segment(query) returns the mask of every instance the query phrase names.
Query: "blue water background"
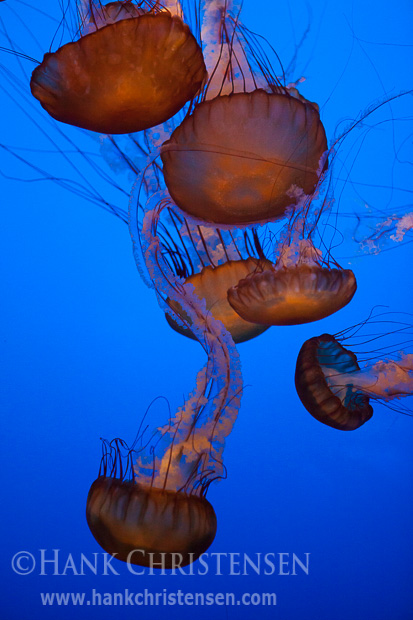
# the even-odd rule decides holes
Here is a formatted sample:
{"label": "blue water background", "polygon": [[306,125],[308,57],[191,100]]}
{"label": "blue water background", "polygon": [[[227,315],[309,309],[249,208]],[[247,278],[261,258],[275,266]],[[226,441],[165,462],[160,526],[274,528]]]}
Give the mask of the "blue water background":
{"label": "blue water background", "polygon": [[[286,575],[230,575],[228,556],[223,561],[222,575],[216,575],[216,559],[210,559],[208,575],[131,575],[120,561],[113,564],[119,575],[85,574],[39,575],[38,563],[31,575],[19,576],[11,568],[11,558],[22,549],[39,559],[39,549],[60,549],[63,566],[70,553],[78,566],[81,552],[90,559],[101,550],[88,530],[84,514],[87,490],[99,471],[100,437],[133,439],[144,411],[155,397],[165,395],[174,411],[193,386],[196,372],[205,361],[201,347],[170,330],[152,292],[143,285],[135,267],[127,228],[121,221],[49,181],[25,182],[1,179],[3,300],[1,308],[2,457],[2,617],[11,620],[46,618],[135,618],[226,619],[407,620],[413,617],[412,562],[412,455],[413,419],[375,404],[373,420],[354,433],[341,433],[316,422],[302,407],[294,388],[295,356],[305,339],[324,332],[334,333],[367,317],[374,306],[383,304],[395,311],[412,310],[411,244],[370,256],[358,256],[355,244],[345,244],[335,252],[343,266],[351,265],[358,279],[358,291],[350,306],[317,324],[273,329],[239,348],[246,388],[239,417],[224,454],[229,479],[211,488],[208,496],[218,516],[218,532],[210,553],[249,555],[295,553],[301,560],[310,552],[309,574]],[[308,21],[312,27],[298,57],[297,76],[306,75],[302,93],[319,104],[328,135],[370,106],[409,87],[411,60],[411,9],[408,1],[336,3],[312,2],[310,18],[304,2],[277,3],[244,1],[243,22],[269,39],[286,64]],[[411,194],[397,190],[408,186],[410,167],[395,161],[408,155],[410,96],[368,120],[373,130],[345,156],[351,181],[369,183],[368,189],[348,185],[339,206],[348,213],[365,209],[365,198],[392,213],[392,207],[407,203]],[[99,592],[158,591],[259,593],[276,592],[277,606],[42,607],[39,592],[90,592],[93,587]],[[12,40],[26,41],[29,55],[41,56],[24,24],[24,20],[45,51],[53,35],[56,23],[15,1],[0,4],[0,16]],[[5,91],[0,93],[2,114],[1,143],[34,149],[21,155],[47,170],[51,160],[30,137],[35,135],[30,120]],[[37,176],[0,151],[0,169],[25,180]],[[40,9],[59,16],[58,2],[44,1]],[[351,219],[342,234],[350,241],[355,227]],[[71,178],[70,166],[61,161],[62,177]],[[87,148],[85,139],[73,130],[73,140]],[[158,406],[153,418],[160,421],[167,411]],[[12,67],[12,60],[2,54],[1,64]],[[11,17],[11,7],[19,13],[22,23]]]}

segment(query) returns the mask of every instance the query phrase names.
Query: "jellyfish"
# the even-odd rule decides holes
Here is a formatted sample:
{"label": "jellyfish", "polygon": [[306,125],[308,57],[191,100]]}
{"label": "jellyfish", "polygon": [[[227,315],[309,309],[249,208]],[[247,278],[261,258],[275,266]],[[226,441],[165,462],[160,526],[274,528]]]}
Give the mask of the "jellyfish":
{"label": "jellyfish", "polygon": [[306,323],[322,319],[338,311],[351,301],[357,289],[356,279],[352,270],[333,267],[322,261],[321,252],[315,248],[310,239],[300,239],[297,244],[293,243],[282,247],[277,262],[262,271],[250,274],[228,290],[228,301],[232,308],[244,319],[265,325],[292,325]]}
{"label": "jellyfish", "polygon": [[310,414],[319,421],[331,427],[341,430],[354,430],[360,427],[372,417],[373,409],[369,401],[373,399],[387,403],[392,400],[413,394],[413,354],[400,353],[397,358],[385,361],[380,360],[360,368],[355,354],[343,346],[336,337],[328,333],[308,340],[304,343],[298,355],[295,376],[296,389],[301,401]]}
{"label": "jellyfish", "polygon": [[235,225],[263,222],[283,217],[287,209],[315,189],[323,168],[319,163],[327,149],[326,137],[317,112],[313,106],[304,103],[286,93],[280,94],[257,90],[251,93],[238,93],[203,102],[174,132],[169,140],[163,146],[161,155],[164,167],[165,182],[173,199],[182,210],[199,219],[220,224]]}
{"label": "jellyfish", "polygon": [[102,5],[99,1],[83,0],[79,4],[82,26],[79,39],[64,45],[55,52],[46,54],[42,62],[33,72],[31,80],[31,92],[53,118],[62,122],[105,134],[131,133],[149,128],[165,121],[179,111],[187,101],[193,99],[202,86],[206,73],[202,52],[195,38],[179,15],[171,13],[172,7],[179,8],[179,2],[171,2],[171,11],[160,8],[157,2],[153,6],[146,4],[146,10],[129,0]]}
{"label": "jellyfish", "polygon": [[282,218],[289,207],[298,203],[307,195],[314,191],[327,164],[327,140],[317,107],[296,94],[296,89],[290,90],[263,64],[258,63],[246,31],[239,22],[238,16],[232,18],[231,9],[236,15],[240,3],[210,2],[204,18],[202,37],[210,54],[207,62],[210,78],[201,101],[176,129],[162,147],[161,154],[166,185],[175,203],[186,213],[203,221],[229,225],[244,225]]}
{"label": "jellyfish", "polygon": [[[129,449],[123,441],[116,439],[109,443],[104,442],[105,448],[98,477],[92,484],[88,494],[86,509],[87,522],[94,537],[103,549],[123,561],[144,566],[163,568],[173,568],[177,566],[184,566],[194,561],[207,550],[214,540],[217,524],[215,512],[209,501],[202,495],[155,486],[152,482],[146,483],[138,482],[132,463],[135,452],[133,448]],[[122,448],[126,453],[126,457],[122,453]]]}
{"label": "jellyfish", "polygon": [[[210,546],[215,536],[216,516],[205,496],[210,484],[224,476],[222,456],[226,438],[230,433],[237,417],[242,389],[242,380],[238,354],[233,341],[221,322],[216,320],[206,309],[205,300],[200,300],[193,292],[191,286],[175,275],[164,258],[160,240],[159,219],[166,204],[161,201],[156,209],[147,208],[141,230],[138,226],[139,203],[132,195],[131,203],[130,228],[138,267],[143,260],[152,285],[159,299],[167,307],[174,302],[191,322],[191,329],[208,355],[207,363],[197,376],[196,386],[183,405],[164,427],[157,430],[160,439],[154,448],[138,450],[131,480],[126,480],[115,441],[115,457],[104,455],[103,468],[90,490],[87,502],[87,518],[92,534],[102,547],[122,560],[144,566],[161,563],[162,568],[174,568],[178,557],[180,567],[191,563]],[[132,449],[127,455],[128,464],[131,459]]]}

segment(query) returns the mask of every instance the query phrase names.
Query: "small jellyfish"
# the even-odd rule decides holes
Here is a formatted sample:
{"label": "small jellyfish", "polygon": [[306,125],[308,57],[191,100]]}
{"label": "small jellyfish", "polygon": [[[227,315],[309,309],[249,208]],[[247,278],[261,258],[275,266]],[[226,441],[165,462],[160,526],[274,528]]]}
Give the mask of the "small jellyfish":
{"label": "small jellyfish", "polygon": [[354,274],[350,269],[333,268],[321,261],[319,251],[315,249],[310,241],[301,239],[295,249],[293,244],[282,248],[278,261],[262,271],[250,274],[228,290],[228,300],[233,309],[245,320],[265,325],[293,325],[306,323],[322,319],[338,311],[350,302],[356,291],[357,286]]}
{"label": "small jellyfish", "polygon": [[105,134],[119,134],[140,131],[164,122],[178,112],[200,89],[206,77],[206,71],[201,49],[189,28],[178,15],[173,15],[167,10],[144,10],[131,1],[113,2],[103,6],[98,1],[82,2],[88,21],[79,39],[62,46],[56,52],[45,54],[43,61],[33,72],[31,80],[31,92],[52,117],[62,122]]}
{"label": "small jellyfish", "polygon": [[295,379],[296,390],[303,404],[310,414],[322,423],[340,430],[356,430],[372,417],[373,409],[369,402],[370,399],[380,400],[386,403],[394,399],[413,394],[413,355],[400,353],[397,359],[377,362],[360,369],[355,353],[345,348],[333,335],[324,334],[308,340],[304,343],[299,353],[296,366]]}
{"label": "small jellyfish", "polygon": [[201,102],[173,133],[161,150],[166,185],[176,204],[185,212],[204,221],[228,225],[244,225],[283,218],[288,208],[300,202],[307,195],[314,191],[327,164],[327,140],[317,107],[281,83],[264,61],[257,63],[257,57],[266,58],[262,49],[259,54],[252,44],[238,19],[231,16],[230,9],[236,14],[239,3],[211,3],[203,23],[202,35],[210,78]]}

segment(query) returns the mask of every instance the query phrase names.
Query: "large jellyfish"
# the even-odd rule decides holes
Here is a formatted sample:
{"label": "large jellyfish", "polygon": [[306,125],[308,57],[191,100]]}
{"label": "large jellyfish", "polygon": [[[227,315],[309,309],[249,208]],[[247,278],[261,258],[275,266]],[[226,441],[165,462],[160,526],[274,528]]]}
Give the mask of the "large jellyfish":
{"label": "large jellyfish", "polygon": [[326,166],[327,139],[316,105],[306,101],[296,91],[287,89],[265,64],[260,55],[254,56],[252,43],[238,19],[240,3],[234,2],[224,7],[222,2],[212,2],[206,7],[202,35],[210,54],[207,62],[210,78],[201,102],[173,133],[169,140],[163,145],[161,154],[166,184],[173,199],[183,211],[204,221],[230,225],[262,222],[283,217],[288,207],[296,204],[314,191]]}
{"label": "large jellyfish", "polygon": [[213,543],[217,525],[214,509],[204,496],[182,490],[171,490],[167,474],[165,478],[165,485],[158,486],[135,473],[132,462],[133,456],[137,453],[132,449],[126,449],[126,456],[122,452],[125,442],[114,440],[105,446],[99,476],[93,483],[89,491],[86,507],[86,518],[92,534],[105,551],[124,561],[144,566],[168,568],[186,565],[196,560]]}
{"label": "large jellyfish", "polygon": [[198,374],[195,388],[185,403],[165,427],[158,429],[160,439],[155,448],[138,451],[132,479],[125,481],[115,444],[115,459],[109,463],[105,458],[100,477],[92,484],[87,503],[87,517],[90,528],[96,539],[103,548],[123,560],[145,566],[161,563],[164,569],[193,562],[213,541],[216,528],[215,514],[205,495],[210,484],[224,475],[222,456],[225,439],[231,431],[238,413],[242,388],[242,381],[238,354],[231,338],[220,321],[215,320],[206,309],[205,303],[194,294],[191,287],[175,275],[164,258],[158,234],[159,217],[166,205],[161,202],[157,208],[146,210],[141,231],[138,227],[139,203],[132,195],[130,225],[136,259],[140,269],[146,268],[149,278],[147,282],[155,288],[158,298],[166,308],[174,301],[191,322],[191,329],[208,355],[207,364]]}
{"label": "large jellyfish", "polygon": [[178,112],[201,88],[206,75],[202,52],[196,40],[179,15],[171,13],[179,11],[179,2],[170,2],[168,11],[157,3],[143,3],[144,9],[129,0],[101,5],[100,1],[84,0],[78,4],[81,15],[80,38],[59,48],[56,52],[46,54],[43,61],[33,72],[31,82],[32,93],[51,116],[60,121],[97,132],[112,134],[136,132],[162,123]]}
{"label": "large jellyfish", "polygon": [[328,333],[308,340],[303,344],[297,359],[295,378],[297,392],[303,404],[312,416],[324,424],[340,430],[356,430],[372,417],[373,409],[369,402],[372,398],[386,403],[405,396],[413,395],[413,355],[400,352],[396,359],[380,360],[360,368],[355,354],[341,344],[337,338]]}

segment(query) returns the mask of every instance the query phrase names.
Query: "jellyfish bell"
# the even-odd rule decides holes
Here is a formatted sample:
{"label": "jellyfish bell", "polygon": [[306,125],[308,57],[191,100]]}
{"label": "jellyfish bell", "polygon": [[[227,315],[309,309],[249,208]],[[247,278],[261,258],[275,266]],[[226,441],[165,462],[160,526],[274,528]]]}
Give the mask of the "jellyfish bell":
{"label": "jellyfish bell", "polygon": [[331,335],[324,334],[318,337],[312,338],[304,343],[298,355],[295,374],[295,384],[298,396],[305,407],[313,417],[324,424],[339,430],[354,430],[360,427],[372,417],[373,409],[369,403],[369,397],[355,387],[349,385],[349,390],[337,390],[329,386],[328,377],[333,374],[339,374],[344,378],[346,374],[359,370],[356,355],[344,347]]}
{"label": "jellyfish bell", "polygon": [[308,340],[303,344],[297,359],[295,381],[297,392],[303,404],[312,416],[327,425],[340,430],[356,430],[372,417],[373,409],[368,400],[373,399],[388,403],[394,399],[413,395],[413,354],[398,353],[398,358],[385,361],[380,360],[360,368],[356,355],[344,347],[335,336],[325,334]]}
{"label": "jellyfish bell", "polygon": [[[269,325],[263,325],[245,320],[229,305],[227,298],[227,293],[231,286],[252,272],[260,271],[263,267],[258,260],[253,258],[249,258],[245,260],[229,261],[215,267],[208,265],[200,272],[188,277],[184,282],[193,285],[195,294],[206,302],[206,309],[217,319],[223,323],[225,329],[229,331],[235,343],[241,343],[256,337],[268,329]],[[186,318],[186,325],[182,325],[167,313],[166,317],[169,324],[176,331],[192,339],[196,339],[190,329],[190,321]],[[177,302],[170,302],[170,308],[179,316],[183,317],[184,313]]]}
{"label": "jellyfish bell", "polygon": [[232,308],[245,320],[267,325],[293,325],[306,323],[322,319],[338,311],[350,302],[354,295],[357,287],[355,275],[350,269],[333,268],[320,264],[317,258],[317,252],[307,240],[300,240],[298,263],[286,256],[285,250],[290,250],[291,246],[285,248],[276,264],[260,272],[252,273],[228,290],[228,301]]}
{"label": "jellyfish bell", "polygon": [[271,94],[259,89],[252,92],[243,92],[220,96],[201,102],[173,133],[161,150],[165,181],[172,198],[184,212],[204,221],[228,225],[244,225],[282,218],[289,207],[293,206],[315,190],[326,164],[327,139],[318,113],[314,106],[288,94],[286,89]]}
{"label": "jellyfish bell", "polygon": [[56,120],[104,134],[132,133],[160,124],[175,115],[201,88],[206,76],[206,71],[201,49],[189,28],[180,17],[164,10],[159,12],[143,12],[141,8],[129,2],[113,2],[98,10],[93,8],[101,3],[91,3],[92,15],[85,34],[76,41],[64,45],[55,52],[45,54],[43,61],[33,72],[31,80],[31,90],[34,97],[39,100],[43,108]]}
{"label": "jellyfish bell", "polygon": [[345,270],[323,267],[303,265],[299,265],[291,268],[268,269],[260,273],[249,275],[228,291],[228,299],[229,303],[239,315],[247,321],[251,321],[268,326],[273,325],[294,325],[316,321],[326,317],[336,312],[349,303],[356,290],[356,282],[354,274],[351,270]]}
{"label": "jellyfish bell", "polygon": [[[215,513],[212,506],[204,497],[208,486],[203,480],[190,479],[194,472],[193,464],[187,468],[182,462],[172,471],[180,459],[175,449],[176,430],[172,440],[167,427],[152,434],[158,438],[149,450],[135,449],[145,433],[139,435],[130,449],[123,440],[115,439],[110,442],[103,440],[103,453],[98,477],[90,487],[86,507],[86,518],[92,534],[103,549],[123,561],[142,566],[152,566],[160,568],[173,568],[177,565],[184,566],[196,560],[213,543],[217,525]],[[190,478],[183,483],[182,475]],[[166,444],[160,449],[162,443]]]}
{"label": "jellyfish bell", "polygon": [[111,477],[100,476],[93,482],[87,498],[86,515],[88,525],[95,539],[105,551],[123,561],[143,566],[169,569],[190,564],[209,548],[214,539],[217,526],[216,516],[213,508],[206,498],[181,492],[170,491],[153,487],[141,485],[133,480],[127,481]]}

